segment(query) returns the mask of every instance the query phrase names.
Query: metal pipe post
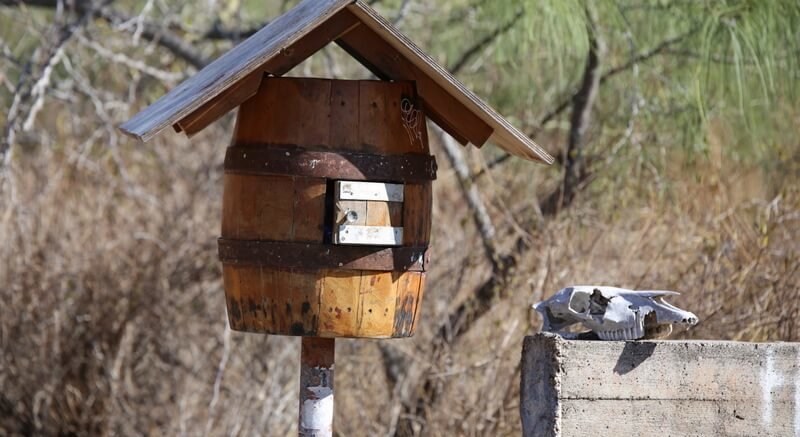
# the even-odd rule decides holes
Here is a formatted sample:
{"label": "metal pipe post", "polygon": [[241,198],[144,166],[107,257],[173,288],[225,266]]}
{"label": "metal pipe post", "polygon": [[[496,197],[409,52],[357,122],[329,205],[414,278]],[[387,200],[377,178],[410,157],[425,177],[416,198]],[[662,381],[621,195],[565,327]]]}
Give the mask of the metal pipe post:
{"label": "metal pipe post", "polygon": [[334,398],[334,366],[335,340],[331,338],[302,337],[301,350],[300,394],[299,405],[299,435],[311,437],[332,437],[333,426]]}

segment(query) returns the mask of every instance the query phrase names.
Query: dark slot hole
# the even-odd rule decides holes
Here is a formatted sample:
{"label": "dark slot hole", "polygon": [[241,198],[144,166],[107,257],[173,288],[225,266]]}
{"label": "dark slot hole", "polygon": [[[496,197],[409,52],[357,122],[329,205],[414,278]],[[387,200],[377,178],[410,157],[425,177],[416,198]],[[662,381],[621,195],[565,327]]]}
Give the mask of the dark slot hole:
{"label": "dark slot hole", "polygon": [[323,243],[328,244],[333,244],[333,233],[335,217],[335,180],[327,180],[325,199],[325,213],[323,233]]}

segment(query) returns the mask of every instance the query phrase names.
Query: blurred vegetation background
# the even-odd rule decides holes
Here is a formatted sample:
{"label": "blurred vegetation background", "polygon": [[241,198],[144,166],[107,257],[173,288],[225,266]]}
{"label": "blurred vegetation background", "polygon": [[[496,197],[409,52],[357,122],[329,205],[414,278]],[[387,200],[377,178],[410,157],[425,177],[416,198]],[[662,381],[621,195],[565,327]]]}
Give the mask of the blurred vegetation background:
{"label": "blurred vegetation background", "polygon": [[[497,0],[371,0],[374,7],[559,160],[548,168],[509,158],[493,147],[459,149],[441,135],[432,135],[441,172],[435,186],[433,245],[437,267],[430,273],[421,328],[408,341],[338,341],[336,427],[339,435],[517,435],[520,431],[518,410],[519,354],[522,337],[540,328],[529,305],[572,283],[590,283],[681,291],[675,303],[698,314],[702,322],[682,337],[762,341],[800,341],[800,4],[795,0]],[[295,433],[299,340],[235,333],[228,330],[215,240],[219,232],[222,162],[233,124],[230,115],[191,140],[170,132],[145,146],[124,137],[114,128],[296,2],[291,0],[28,0],[0,0],[0,413],[1,435],[282,435]],[[293,70],[290,75],[369,79],[369,73],[333,45]]]}

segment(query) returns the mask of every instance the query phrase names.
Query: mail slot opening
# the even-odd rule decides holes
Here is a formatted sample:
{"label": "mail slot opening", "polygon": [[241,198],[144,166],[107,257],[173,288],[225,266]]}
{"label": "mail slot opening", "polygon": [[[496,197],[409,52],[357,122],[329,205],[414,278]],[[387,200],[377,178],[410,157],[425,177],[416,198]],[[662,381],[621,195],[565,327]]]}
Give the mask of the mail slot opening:
{"label": "mail slot opening", "polygon": [[399,246],[403,244],[403,208],[405,184],[400,184],[373,182],[345,181],[336,181],[334,185],[335,220],[332,227],[334,244],[345,245],[389,246]]}

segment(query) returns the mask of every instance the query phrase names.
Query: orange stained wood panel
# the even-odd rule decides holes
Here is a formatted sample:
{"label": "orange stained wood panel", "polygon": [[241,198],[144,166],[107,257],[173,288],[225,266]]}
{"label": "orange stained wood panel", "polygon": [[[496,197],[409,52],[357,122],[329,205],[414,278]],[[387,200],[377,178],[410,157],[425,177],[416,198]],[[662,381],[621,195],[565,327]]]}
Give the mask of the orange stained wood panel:
{"label": "orange stained wood panel", "polygon": [[366,215],[365,226],[403,227],[403,203],[397,202],[369,201],[365,201],[366,205]]}
{"label": "orange stained wood panel", "polygon": [[260,272],[260,268],[256,267],[242,267],[232,268],[227,266],[223,266],[223,277],[226,294],[229,322],[232,329],[239,330],[258,330],[264,327],[255,325],[263,320],[263,318],[256,318],[246,305],[254,291],[261,285]]}
{"label": "orange stained wood panel", "polygon": [[360,318],[359,307],[362,275],[361,271],[325,270],[321,272],[323,276],[321,295],[321,303],[319,318],[319,330],[318,335],[322,337],[357,337],[356,327]]}
{"label": "orange stained wood panel", "polygon": [[362,272],[359,294],[359,304],[356,336],[373,338],[392,337],[396,304],[397,282],[393,279],[394,272]]}
{"label": "orange stained wood panel", "polygon": [[375,338],[406,337],[413,335],[421,310],[425,274],[418,272],[378,272],[333,270],[317,271],[293,271],[263,267],[224,265],[223,272],[230,325],[235,330],[273,334],[301,336]]}
{"label": "orange stained wood panel", "polygon": [[223,265],[223,283],[225,292],[228,318],[231,329],[236,330],[244,330],[243,317],[240,304],[241,297],[240,288],[240,278],[239,273],[241,269],[231,267]]}

